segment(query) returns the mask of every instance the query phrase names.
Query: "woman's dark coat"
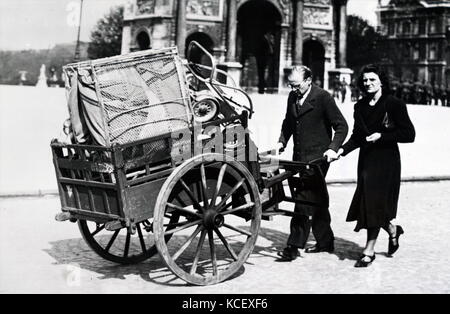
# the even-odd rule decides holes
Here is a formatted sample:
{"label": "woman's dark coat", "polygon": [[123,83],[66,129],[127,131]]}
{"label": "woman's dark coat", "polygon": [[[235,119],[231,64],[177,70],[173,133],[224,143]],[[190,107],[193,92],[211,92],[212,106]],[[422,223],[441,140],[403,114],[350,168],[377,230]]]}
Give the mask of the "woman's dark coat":
{"label": "woman's dark coat", "polygon": [[[398,99],[389,95],[382,95],[375,106],[370,106],[368,98],[363,98],[354,105],[354,129],[349,141],[343,145],[344,152],[343,156],[360,147],[358,166],[358,179],[357,186],[346,221],[357,221],[355,231],[365,228],[382,227],[396,217],[398,200],[400,187],[401,167],[399,148],[397,143],[409,143],[415,140],[415,130],[408,114],[406,105]],[[381,138],[374,143],[367,143],[366,137],[376,132],[381,133]],[[386,128],[386,113],[391,125]]]}

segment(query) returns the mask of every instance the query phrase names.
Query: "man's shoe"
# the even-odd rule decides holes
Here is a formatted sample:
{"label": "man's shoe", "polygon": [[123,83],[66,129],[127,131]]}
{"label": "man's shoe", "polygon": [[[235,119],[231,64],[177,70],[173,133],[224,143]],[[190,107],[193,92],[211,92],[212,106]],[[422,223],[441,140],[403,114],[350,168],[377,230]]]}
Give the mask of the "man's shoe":
{"label": "man's shoe", "polygon": [[313,246],[305,249],[305,253],[318,253],[322,252],[333,253],[334,251],[334,245],[332,245],[328,247],[319,247],[316,245]]}
{"label": "man's shoe", "polygon": [[300,254],[298,250],[298,248],[290,246],[289,246],[285,248],[284,247],[283,251],[278,252],[277,255],[281,257],[279,261],[292,261],[296,259]]}

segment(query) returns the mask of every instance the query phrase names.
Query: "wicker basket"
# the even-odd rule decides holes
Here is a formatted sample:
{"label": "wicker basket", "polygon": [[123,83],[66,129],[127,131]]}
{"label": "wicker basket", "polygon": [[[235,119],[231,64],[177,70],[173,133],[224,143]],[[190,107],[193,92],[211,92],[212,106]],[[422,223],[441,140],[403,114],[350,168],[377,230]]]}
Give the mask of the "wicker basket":
{"label": "wicker basket", "polygon": [[71,122],[76,141],[78,144],[89,143],[109,147],[114,144],[124,144],[187,128],[191,121],[191,114],[188,90],[184,70],[176,48],[165,48],[165,49],[141,51],[113,57],[69,64],[63,68],[66,76],[66,92]]}

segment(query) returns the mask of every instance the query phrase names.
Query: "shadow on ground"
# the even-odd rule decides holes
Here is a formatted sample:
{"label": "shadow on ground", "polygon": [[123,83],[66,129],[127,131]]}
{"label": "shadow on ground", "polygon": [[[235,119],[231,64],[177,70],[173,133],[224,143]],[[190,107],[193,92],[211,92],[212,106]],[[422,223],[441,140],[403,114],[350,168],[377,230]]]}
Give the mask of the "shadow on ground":
{"label": "shadow on ground", "polygon": [[[122,265],[111,262],[100,257],[86,244],[82,238],[68,239],[48,243],[52,248],[43,250],[55,260],[55,265],[75,265],[85,270],[94,272],[100,275],[97,279],[126,279],[127,276],[134,275],[140,276],[143,280],[166,286],[184,286],[189,285],[175,275],[165,264],[158,254],[141,263],[132,265]],[[258,240],[251,254],[252,262],[247,262],[234,274],[228,280],[241,276],[245,271],[245,265],[254,265],[255,258],[273,258],[274,262],[277,258],[276,253],[285,246],[285,242],[288,236],[287,233],[265,227],[260,229]],[[336,238],[335,243],[335,250],[334,254],[341,260],[357,260],[363,248],[351,241],[340,238]],[[229,253],[222,244],[216,247],[218,260],[229,258]],[[171,239],[170,243],[175,242],[176,245],[181,245],[187,241],[188,236],[178,236]],[[195,254],[195,248],[186,250],[187,259],[192,259]],[[207,258],[208,250],[203,249],[201,258]],[[257,244],[263,239],[270,242],[263,246]],[[239,227],[243,230],[247,227]],[[313,241],[312,235],[309,240]],[[230,245],[234,248],[234,244]]]}
{"label": "shadow on ground", "polygon": [[[283,249],[286,245],[286,241],[288,237],[287,233],[276,230],[269,228],[260,228],[259,233],[259,238],[264,238],[272,242],[271,245],[262,248],[262,250],[258,250],[257,245],[253,251],[253,254],[259,254],[273,257],[278,251]],[[341,260],[357,260],[359,257],[363,248],[357,244],[349,240],[337,237],[335,240],[335,250],[333,254],[337,256]],[[311,234],[306,245],[312,245],[314,242],[314,238]]]}

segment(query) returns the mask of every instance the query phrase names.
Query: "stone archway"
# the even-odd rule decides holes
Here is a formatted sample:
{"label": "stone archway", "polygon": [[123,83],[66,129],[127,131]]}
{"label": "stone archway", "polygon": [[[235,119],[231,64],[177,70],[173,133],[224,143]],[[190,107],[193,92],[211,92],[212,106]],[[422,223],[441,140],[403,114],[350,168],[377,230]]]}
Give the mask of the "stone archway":
{"label": "stone archway", "polygon": [[317,40],[313,39],[308,39],[310,40],[305,41],[303,45],[303,61],[302,59],[303,64],[307,66],[312,70],[313,74],[313,82],[317,85],[324,87],[325,62],[325,49],[321,42]]}
{"label": "stone archway", "polygon": [[138,32],[136,38],[136,42],[139,50],[143,50],[150,49],[150,37],[146,31],[144,30],[142,30]]}
{"label": "stone archway", "polygon": [[187,56],[187,50],[191,41],[196,41],[202,46],[209,52],[212,54],[213,53],[214,43],[211,37],[207,34],[203,32],[195,32],[186,37],[185,46],[185,56]]}
{"label": "stone archway", "polygon": [[259,93],[274,91],[278,89],[279,73],[280,39],[281,39],[281,25],[282,17],[279,10],[274,4],[267,0],[249,0],[241,5],[238,10],[237,17],[237,57],[243,68],[240,85],[248,90],[257,89]]}

